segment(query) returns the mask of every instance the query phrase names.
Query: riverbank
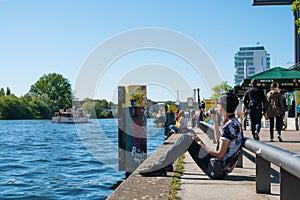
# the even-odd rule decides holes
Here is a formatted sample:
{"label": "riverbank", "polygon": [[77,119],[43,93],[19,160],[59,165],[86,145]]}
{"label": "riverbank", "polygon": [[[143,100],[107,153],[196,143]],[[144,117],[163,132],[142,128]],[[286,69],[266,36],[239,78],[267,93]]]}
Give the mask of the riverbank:
{"label": "riverbank", "polygon": [[110,200],[114,200],[118,199],[122,200],[135,199],[168,199],[170,188],[169,188],[174,172],[168,172],[168,176],[154,177],[143,177],[138,173],[139,169],[150,164],[154,161],[158,159],[163,153],[169,149],[171,145],[175,142],[180,135],[173,135],[165,141],[163,145],[162,145],[145,161],[114,191],[107,199]]}

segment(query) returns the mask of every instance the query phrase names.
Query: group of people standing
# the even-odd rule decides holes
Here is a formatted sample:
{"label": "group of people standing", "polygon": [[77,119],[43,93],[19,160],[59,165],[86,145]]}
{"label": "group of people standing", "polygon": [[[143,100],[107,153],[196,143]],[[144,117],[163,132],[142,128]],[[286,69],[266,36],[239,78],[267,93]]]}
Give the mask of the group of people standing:
{"label": "group of people standing", "polygon": [[251,131],[254,139],[259,141],[259,135],[261,127],[261,121],[263,114],[265,118],[270,120],[270,142],[274,142],[274,118],[276,121],[276,125],[275,125],[277,133],[277,137],[280,142],[284,142],[281,135],[281,131],[283,126],[283,119],[285,114],[286,106],[286,100],[284,96],[280,91],[278,83],[274,82],[271,84],[270,91],[265,95],[263,90],[258,87],[258,80],[254,79],[251,82],[251,86],[244,95],[243,103],[246,108],[249,115],[251,126]]}

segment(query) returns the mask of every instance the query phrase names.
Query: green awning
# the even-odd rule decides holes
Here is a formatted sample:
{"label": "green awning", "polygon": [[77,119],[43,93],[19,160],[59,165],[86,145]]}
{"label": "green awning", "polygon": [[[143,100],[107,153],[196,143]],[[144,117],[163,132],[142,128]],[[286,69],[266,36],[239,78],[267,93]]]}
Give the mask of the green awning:
{"label": "green awning", "polygon": [[280,67],[276,67],[271,69],[257,74],[249,77],[242,82],[241,86],[244,90],[245,89],[249,87],[252,79],[257,79],[259,82],[259,87],[268,89],[270,88],[270,84],[274,82],[278,82],[280,86],[280,88],[284,89],[299,88],[300,88],[300,72],[295,70],[292,70]]}

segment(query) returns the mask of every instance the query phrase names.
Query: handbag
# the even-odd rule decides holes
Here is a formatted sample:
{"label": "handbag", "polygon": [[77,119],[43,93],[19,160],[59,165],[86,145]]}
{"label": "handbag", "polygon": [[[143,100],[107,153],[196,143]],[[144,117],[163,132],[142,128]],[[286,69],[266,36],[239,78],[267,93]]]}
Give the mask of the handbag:
{"label": "handbag", "polygon": [[208,164],[208,170],[207,175],[212,179],[223,179],[225,176],[223,161],[217,158],[211,158]]}

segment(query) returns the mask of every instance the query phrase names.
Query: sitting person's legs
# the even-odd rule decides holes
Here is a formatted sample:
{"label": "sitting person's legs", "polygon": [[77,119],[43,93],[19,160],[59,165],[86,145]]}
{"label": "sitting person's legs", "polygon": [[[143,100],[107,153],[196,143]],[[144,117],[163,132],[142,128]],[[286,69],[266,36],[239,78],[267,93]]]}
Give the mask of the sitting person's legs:
{"label": "sitting person's legs", "polygon": [[196,163],[204,172],[207,172],[207,164],[211,157],[212,156],[205,151],[194,141],[192,136],[195,134],[191,133],[187,133],[189,134],[184,134],[180,136],[178,140],[172,146],[160,159],[151,165],[146,168],[141,170],[139,174],[146,175],[152,172],[163,169],[172,163],[184,153],[187,151],[189,152]]}
{"label": "sitting person's legs", "polygon": [[178,157],[187,151],[193,141],[192,136],[194,134],[192,134],[188,133],[190,134],[185,134],[181,135],[178,139],[166,153],[157,161],[151,165],[144,169],[140,171],[141,175],[143,173],[155,171],[163,168],[174,162]]}

